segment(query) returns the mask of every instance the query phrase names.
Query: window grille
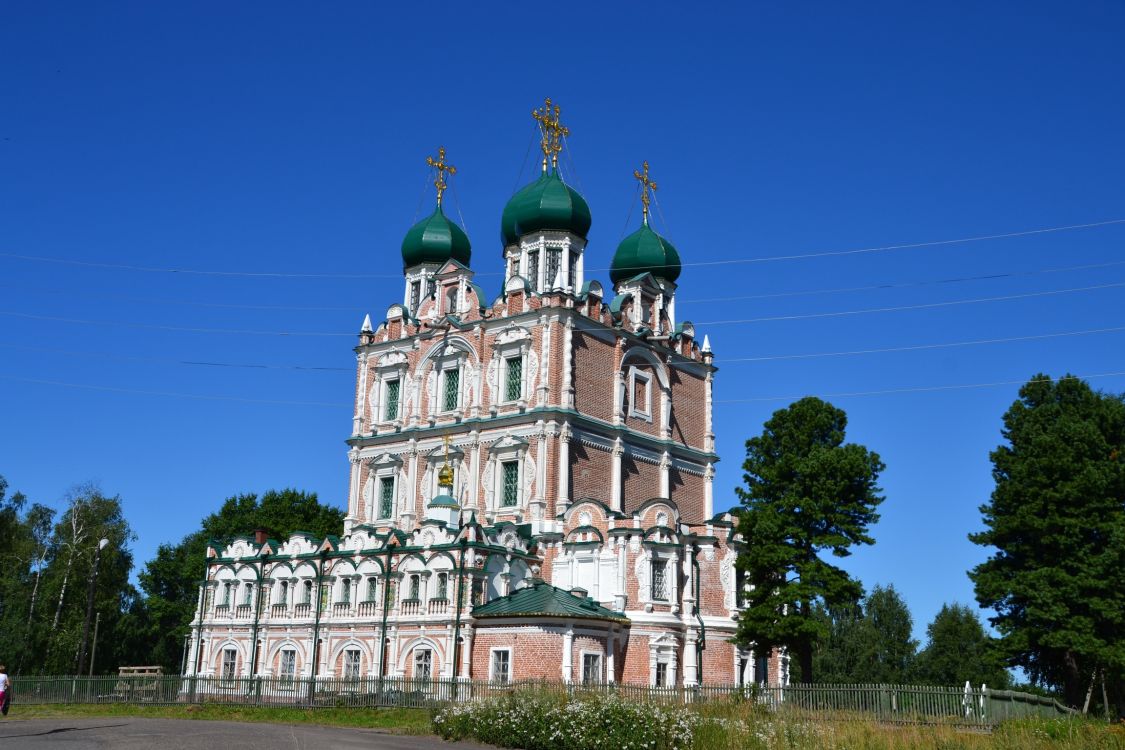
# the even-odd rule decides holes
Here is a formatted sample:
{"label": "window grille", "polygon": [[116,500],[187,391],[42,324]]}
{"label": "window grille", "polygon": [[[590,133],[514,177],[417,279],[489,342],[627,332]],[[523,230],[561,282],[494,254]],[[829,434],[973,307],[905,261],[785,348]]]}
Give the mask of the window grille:
{"label": "window grille", "polygon": [[584,654],[582,666],[582,682],[587,685],[601,683],[601,656],[598,654]]}
{"label": "window grille", "polygon": [[358,680],[360,676],[360,651],[357,649],[350,649],[345,651],[344,656],[344,665],[343,676],[345,680]]}
{"label": "window grille", "polygon": [[293,683],[296,672],[296,651],[291,649],[286,649],[281,652],[280,667],[280,676],[282,685],[289,686]]}
{"label": "window grille", "polygon": [[[561,265],[561,249],[552,248],[547,250],[545,282],[544,286],[549,289],[554,287],[555,281]],[[565,286],[565,281],[562,281],[562,285]]]}
{"label": "window grille", "polygon": [[538,292],[539,288],[539,250],[533,250],[528,252],[527,261],[527,280],[532,291]]}
{"label": "window grille", "polygon": [[380,480],[380,495],[379,518],[384,519],[391,518],[393,513],[394,489],[394,481],[393,477],[382,477]]}
{"label": "window grille", "polygon": [[223,680],[233,680],[235,676],[237,661],[237,650],[230,648],[223,650],[222,673]]}
{"label": "window grille", "polygon": [[322,584],[320,588],[320,607],[321,611],[325,610],[329,602],[330,592],[330,588],[328,584]]}
{"label": "window grille", "polygon": [[652,564],[651,598],[655,601],[665,601],[668,599],[667,586],[667,566],[666,561],[654,561]]}
{"label": "window grille", "polygon": [[448,599],[448,575],[445,573],[439,573],[437,577],[437,583],[436,598],[440,600]]}
{"label": "window grille", "polygon": [[522,396],[522,357],[511,357],[506,360],[507,370],[506,391],[505,396],[507,401],[516,401]]}
{"label": "window grille", "polygon": [[492,652],[492,677],[493,681],[507,684],[510,680],[510,664],[511,652],[507,649],[498,649]]}
{"label": "window grille", "polygon": [[458,405],[459,387],[459,369],[451,369],[445,371],[444,376],[443,411],[452,411],[456,409]]}
{"label": "window grille", "polygon": [[387,381],[386,386],[385,421],[392,421],[398,418],[399,414],[400,380],[396,379]]}
{"label": "window grille", "polygon": [[421,680],[430,680],[432,672],[432,652],[428,649],[419,649],[415,651],[414,678]]}
{"label": "window grille", "polygon": [[351,598],[351,582],[348,578],[341,581],[341,599],[340,603],[346,604],[350,604]]}
{"label": "window grille", "polygon": [[518,461],[502,462],[502,496],[501,505],[504,507],[510,507],[518,505],[519,499],[519,465]]}

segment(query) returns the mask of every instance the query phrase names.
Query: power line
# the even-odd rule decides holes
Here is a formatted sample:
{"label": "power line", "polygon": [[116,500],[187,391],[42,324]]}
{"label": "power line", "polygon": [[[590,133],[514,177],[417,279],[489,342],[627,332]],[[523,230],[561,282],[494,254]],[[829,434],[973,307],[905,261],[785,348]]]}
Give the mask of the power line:
{"label": "power line", "polygon": [[354,372],[355,368],[269,364],[236,363],[189,360],[122,355],[105,352],[84,352],[67,349],[27,346],[0,341],[0,347],[36,352],[58,354],[84,358],[89,357],[120,361],[146,362],[160,364],[172,364],[229,368],[264,369],[303,371]]}
{"label": "power line", "polygon": [[[1096,228],[1114,225],[1125,224],[1125,219],[1111,219],[1105,221],[1055,226],[1026,230],[941,240],[860,248],[856,249],[758,257],[748,257],[681,263],[682,266],[707,266],[757,263],[854,255],[908,249],[943,246]],[[324,273],[298,273],[263,271],[229,271],[172,267],[158,267],[84,260],[6,252],[0,252],[0,256],[20,260],[95,268],[153,273],[233,277],[334,279],[400,279],[402,274]],[[478,272],[476,276],[500,276],[503,272]],[[588,271],[608,271],[610,268],[592,268]]]}
{"label": "power line", "polygon": [[[1016,385],[1022,385],[1028,382],[1051,382],[1050,378],[1041,379],[1000,381],[993,382],[900,388],[880,390],[845,392],[814,394],[825,398],[835,398],[945,391]],[[716,400],[715,403],[744,403],[789,400],[796,400],[813,394],[805,393],[798,395],[774,396],[739,399]],[[1071,376],[1076,378],[1085,379],[1125,376],[1125,371],[1098,373]]]}
{"label": "power line", "polygon": [[109,325],[158,330],[199,333],[230,334],[295,337],[328,337],[357,336],[358,333],[277,331],[272,331],[175,326],[121,321],[111,321],[80,319],[38,315],[13,311],[6,311],[0,310],[0,315],[29,319],[76,324]]}
{"label": "power line", "polygon": [[261,404],[301,406],[314,406],[338,408],[347,408],[341,403],[256,399],[213,395],[131,389],[116,387],[48,380],[18,377],[4,374],[0,374],[0,379],[34,384],[131,394],[193,399]]}
{"label": "power line", "polygon": [[940,279],[895,282],[862,286],[828,288],[724,297],[678,299],[678,303],[705,303],[778,298],[867,291],[873,291],[968,282],[1032,276],[1075,271],[1101,269],[1125,265],[1125,261],[1111,261],[1103,263],[1095,263],[1021,271],[1010,271],[972,276],[952,277]]}
{"label": "power line", "polygon": [[938,349],[1037,340],[1120,332],[1125,331],[1125,326],[1031,335],[999,338],[971,340],[952,342],[857,350],[753,357],[722,359],[716,359],[717,364],[742,363],[832,357]]}
{"label": "power line", "polygon": [[[943,246],[1000,239],[1013,238],[1075,230],[1101,227],[1120,224],[1125,224],[1125,219],[1114,219],[1098,222],[1041,228],[1037,229],[952,239],[872,247],[838,251],[826,251],[797,254],[749,258],[742,258],[681,263],[682,267],[693,266],[710,266],[736,264],[746,264],[854,255],[908,249]],[[608,268],[596,268],[587,270],[596,271],[608,271]]]}
{"label": "power line", "polygon": [[699,322],[695,326],[741,324],[847,316],[864,314],[935,308],[980,303],[1030,298],[1125,287],[1125,281],[1106,284],[1056,290],[1051,290],[1018,294],[921,304],[827,312],[726,320]]}
{"label": "power line", "polygon": [[41,294],[48,294],[91,299],[113,300],[141,304],[157,304],[211,308],[276,311],[319,312],[344,312],[361,313],[366,312],[366,308],[334,306],[299,306],[209,302],[160,298],[141,298],[129,296],[89,292],[83,289],[75,291],[70,290],[30,287],[20,284],[0,283],[0,287]]}

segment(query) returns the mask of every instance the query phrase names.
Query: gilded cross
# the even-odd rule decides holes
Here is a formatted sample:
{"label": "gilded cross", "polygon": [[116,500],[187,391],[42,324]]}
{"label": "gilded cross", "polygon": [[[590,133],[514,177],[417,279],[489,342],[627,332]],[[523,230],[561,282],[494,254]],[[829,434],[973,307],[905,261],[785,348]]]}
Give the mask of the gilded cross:
{"label": "gilded cross", "polygon": [[569,129],[560,123],[560,107],[556,104],[552,106],[552,100],[548,97],[543,108],[533,110],[532,117],[538,122],[541,133],[541,149],[543,153],[542,170],[547,171],[547,159],[550,155],[552,166],[557,168],[558,160],[558,154],[561,150],[561,137],[569,136]]}
{"label": "gilded cross", "polygon": [[643,173],[634,169],[634,177],[641,182],[642,188],[642,194],[641,199],[643,206],[643,220],[646,225],[648,222],[648,218],[649,206],[651,199],[649,194],[651,190],[653,195],[658,188],[655,181],[649,179],[649,165],[646,159],[643,163]]}
{"label": "gilded cross", "polygon": [[443,193],[449,185],[445,180],[445,173],[447,172],[451,175],[456,175],[456,167],[450,164],[445,161],[445,151],[444,147],[439,147],[437,161],[431,156],[427,156],[426,164],[437,170],[437,177],[434,183],[437,190],[437,204],[441,205]]}

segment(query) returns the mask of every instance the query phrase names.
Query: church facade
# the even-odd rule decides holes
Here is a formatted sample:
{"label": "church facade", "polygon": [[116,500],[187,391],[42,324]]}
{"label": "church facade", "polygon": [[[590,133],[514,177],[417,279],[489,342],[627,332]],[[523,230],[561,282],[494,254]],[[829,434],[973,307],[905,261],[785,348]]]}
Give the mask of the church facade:
{"label": "church facade", "polygon": [[564,129],[549,102],[534,113],[542,130],[543,173],[509,200],[501,219],[502,292],[489,295],[474,281],[469,238],[441,207],[449,167],[443,151],[427,161],[436,172],[437,206],[402,241],[404,291],[377,326],[366,318],[358,338],[347,513],[341,535],[320,539],[300,532],[278,541],[263,533],[210,545],[189,650],[188,673],[214,677],[459,679],[509,681],[533,679],[674,686],[785,681],[787,660],[778,654],[757,654],[731,644],[741,596],[733,560],[744,543],[730,514],[714,512],[713,356],[708,342],[674,311],[681,262],[673,245],[650,228],[648,165],[634,175],[642,182],[643,224],[619,245],[605,286],[584,274],[591,211],[580,194],[561,179],[556,162]]}

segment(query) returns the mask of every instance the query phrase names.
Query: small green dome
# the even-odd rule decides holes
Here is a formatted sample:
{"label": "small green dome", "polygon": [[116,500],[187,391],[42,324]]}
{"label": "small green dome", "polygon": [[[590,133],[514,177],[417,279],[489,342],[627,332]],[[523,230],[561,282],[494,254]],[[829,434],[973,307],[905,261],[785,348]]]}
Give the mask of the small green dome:
{"label": "small green dome", "polygon": [[414,225],[407,233],[402,243],[402,253],[404,269],[422,263],[443,263],[452,258],[467,266],[470,262],[471,248],[469,239],[464,231],[456,224],[446,218],[439,203],[433,214]]}
{"label": "small green dome", "polygon": [[505,247],[515,244],[521,236],[541,230],[567,231],[585,238],[590,228],[592,219],[588,205],[582,196],[563,182],[555,170],[545,172],[536,180],[518,191],[509,201],[503,211],[501,223],[502,241]]}
{"label": "small green dome", "polygon": [[428,505],[429,508],[441,507],[460,508],[459,504],[455,498],[447,494],[439,494],[432,499]]}
{"label": "small green dome", "polygon": [[652,230],[646,221],[639,229],[624,239],[618,247],[611,263],[610,276],[613,284],[649,271],[654,276],[674,283],[681,273],[681,262],[678,253],[672,244]]}

